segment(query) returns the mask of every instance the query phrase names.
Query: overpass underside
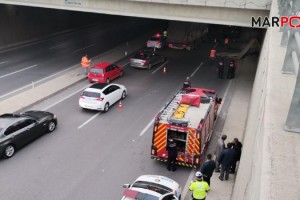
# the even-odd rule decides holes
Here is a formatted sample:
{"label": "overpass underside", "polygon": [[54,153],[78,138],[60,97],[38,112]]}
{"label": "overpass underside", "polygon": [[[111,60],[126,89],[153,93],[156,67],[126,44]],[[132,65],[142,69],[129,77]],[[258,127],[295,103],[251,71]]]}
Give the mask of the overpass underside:
{"label": "overpass underside", "polygon": [[[0,0],[0,3],[18,5],[48,8],[53,8],[57,9],[78,11],[108,14],[116,15],[133,16],[147,18],[165,19],[170,20],[186,21],[206,23],[215,24],[234,25],[247,27],[251,27],[251,16],[269,16],[269,11],[267,6],[263,10],[260,6],[257,9],[244,7],[245,8],[235,7],[227,7],[223,4],[220,4],[221,7],[213,6],[204,6],[199,3],[199,5],[186,3],[189,1],[180,1],[186,4],[162,3],[156,0],[156,3],[152,1],[139,1],[117,0],[43,0],[22,0],[18,1],[4,0]],[[218,0],[210,0],[216,2]],[[162,1],[166,3],[170,1]]]}

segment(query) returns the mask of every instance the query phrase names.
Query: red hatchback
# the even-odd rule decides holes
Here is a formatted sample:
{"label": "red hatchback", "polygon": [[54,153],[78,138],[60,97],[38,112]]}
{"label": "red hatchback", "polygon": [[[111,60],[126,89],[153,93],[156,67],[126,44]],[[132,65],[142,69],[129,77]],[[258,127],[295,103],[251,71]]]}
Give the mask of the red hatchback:
{"label": "red hatchback", "polygon": [[103,62],[104,63],[99,63],[95,65],[91,68],[90,69],[88,73],[88,78],[89,82],[93,82],[108,83],[113,80],[123,75],[123,67],[120,67],[114,64]]}

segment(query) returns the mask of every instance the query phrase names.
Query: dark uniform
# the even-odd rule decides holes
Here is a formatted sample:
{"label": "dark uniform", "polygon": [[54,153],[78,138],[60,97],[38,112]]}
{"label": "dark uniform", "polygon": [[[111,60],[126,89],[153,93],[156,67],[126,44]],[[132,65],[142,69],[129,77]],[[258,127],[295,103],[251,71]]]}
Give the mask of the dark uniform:
{"label": "dark uniform", "polygon": [[189,80],[188,79],[184,81],[183,84],[183,89],[188,88],[192,87],[191,86],[191,84]]}
{"label": "dark uniform", "polygon": [[222,61],[220,61],[218,65],[218,78],[223,79],[224,67],[224,62]]}
{"label": "dark uniform", "polygon": [[170,172],[170,170],[174,171],[176,170],[176,166],[177,150],[177,145],[176,141],[172,140],[174,139],[169,139],[166,150],[168,151],[168,155],[167,168]]}
{"label": "dark uniform", "polygon": [[228,69],[227,78],[230,79],[234,78],[235,76],[235,65],[234,61],[230,61]]}

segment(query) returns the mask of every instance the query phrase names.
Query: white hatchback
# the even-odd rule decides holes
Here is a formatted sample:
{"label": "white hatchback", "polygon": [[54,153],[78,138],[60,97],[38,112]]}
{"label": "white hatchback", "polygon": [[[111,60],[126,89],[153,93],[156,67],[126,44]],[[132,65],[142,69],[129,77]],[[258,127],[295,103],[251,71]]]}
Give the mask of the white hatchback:
{"label": "white hatchback", "polygon": [[124,99],[127,95],[127,90],[125,86],[118,84],[117,84],[96,83],[85,89],[82,93],[79,100],[79,106],[82,108],[86,109],[97,110],[107,112],[109,109],[109,107],[121,99]]}
{"label": "white hatchback", "polygon": [[126,188],[123,195],[124,195],[122,199],[120,200],[134,200],[138,199],[161,200],[180,200],[181,196],[181,188],[179,184],[173,180],[169,178],[163,176],[155,175],[145,175],[138,177],[132,185],[128,184],[124,184],[123,187]]}

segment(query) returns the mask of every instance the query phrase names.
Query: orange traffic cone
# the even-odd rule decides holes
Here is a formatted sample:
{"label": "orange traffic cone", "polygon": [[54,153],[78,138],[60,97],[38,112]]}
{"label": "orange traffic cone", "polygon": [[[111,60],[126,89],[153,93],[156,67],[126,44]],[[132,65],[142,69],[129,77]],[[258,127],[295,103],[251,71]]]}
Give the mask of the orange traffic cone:
{"label": "orange traffic cone", "polygon": [[121,110],[123,109],[123,106],[121,100],[118,105],[118,109]]}
{"label": "orange traffic cone", "polygon": [[163,74],[166,74],[166,67],[164,67],[163,70]]}

